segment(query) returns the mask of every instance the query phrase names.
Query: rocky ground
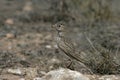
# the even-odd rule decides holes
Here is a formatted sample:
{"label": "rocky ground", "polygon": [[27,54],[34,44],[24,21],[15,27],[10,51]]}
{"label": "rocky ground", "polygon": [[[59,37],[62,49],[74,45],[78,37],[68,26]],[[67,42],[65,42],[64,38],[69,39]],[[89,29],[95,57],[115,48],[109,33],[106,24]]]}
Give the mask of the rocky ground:
{"label": "rocky ground", "polygon": [[[64,0],[58,1],[60,0],[52,0],[54,1],[46,0],[1,0],[0,3],[0,80],[116,80],[120,80],[119,71],[120,60],[119,59],[119,52],[120,52],[119,48],[120,44],[119,40],[120,35],[119,28],[120,30],[119,23],[119,9],[115,6],[118,6],[119,1],[117,2],[111,0],[112,2],[100,0],[90,0],[92,1],[86,0],[87,1],[78,0],[78,2],[72,0],[64,2]],[[103,72],[98,70],[91,74],[89,70],[84,67],[82,63],[75,61],[73,66],[68,66],[71,61],[71,59],[67,56],[58,48],[54,39],[55,39],[55,32],[51,27],[51,25],[62,20],[66,27],[66,32],[67,37],[70,37],[75,43],[76,47],[79,51],[88,52],[88,54],[91,50],[91,45],[87,39],[86,40],[86,36],[90,38],[94,45],[94,43],[96,43],[100,44],[107,49],[109,49],[109,52],[113,55],[115,55],[115,60],[118,65],[117,68],[119,69],[113,69],[114,71]],[[59,76],[58,79],[56,79],[55,73]],[[99,5],[98,5],[100,1],[103,2]],[[77,76],[71,76],[71,75],[75,74]],[[92,2],[96,3],[92,6],[90,6],[94,3]],[[107,5],[108,6],[103,6],[103,5]],[[105,69],[101,69],[99,70],[103,70]],[[108,2],[110,3],[105,3]]]}

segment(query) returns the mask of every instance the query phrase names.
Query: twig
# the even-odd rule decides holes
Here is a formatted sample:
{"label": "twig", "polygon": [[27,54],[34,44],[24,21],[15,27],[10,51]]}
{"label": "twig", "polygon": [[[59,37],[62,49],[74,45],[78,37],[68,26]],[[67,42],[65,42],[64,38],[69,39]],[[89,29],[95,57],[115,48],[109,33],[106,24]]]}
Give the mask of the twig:
{"label": "twig", "polygon": [[[86,34],[85,36],[87,40],[95,51],[98,52],[99,52],[94,46],[92,42],[87,36]],[[84,32],[84,34],[85,34],[85,33]]]}

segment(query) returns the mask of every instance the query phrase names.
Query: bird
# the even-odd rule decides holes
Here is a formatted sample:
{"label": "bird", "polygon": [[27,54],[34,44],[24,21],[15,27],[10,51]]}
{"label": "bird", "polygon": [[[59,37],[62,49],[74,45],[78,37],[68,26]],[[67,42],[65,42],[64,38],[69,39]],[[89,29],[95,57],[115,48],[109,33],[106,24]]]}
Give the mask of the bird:
{"label": "bird", "polygon": [[54,27],[57,32],[56,43],[57,41],[58,48],[60,48],[60,50],[61,50],[68,56],[72,58],[73,58],[73,53],[75,52],[75,48],[73,43],[72,43],[71,39],[65,37],[64,33],[64,29],[65,27],[62,23],[58,23],[54,25],[52,25],[53,29]]}
{"label": "bird", "polygon": [[84,63],[86,64],[90,64],[87,62],[89,62],[86,57],[87,55],[86,56],[84,52],[80,52],[76,50],[74,44],[72,43],[74,43],[70,38],[66,37],[64,33],[65,33],[65,26],[60,22],[58,23],[57,23],[53,25],[52,24],[52,28],[54,28],[55,29],[57,33],[56,42],[59,49],[63,51],[66,55],[72,59],[79,61],[81,63],[83,63],[83,65],[83,66],[87,68],[90,72],[90,73],[94,74],[93,73],[85,64],[84,66]]}
{"label": "bird", "polygon": [[57,31],[57,35],[56,40],[58,48],[64,52],[65,54],[71,58],[83,63],[89,62],[87,60],[86,62],[85,55],[83,52],[80,52],[75,49],[75,45],[72,43],[74,43],[70,38],[66,37],[64,33],[65,33],[65,26],[61,23],[57,23],[53,25],[52,24],[52,28],[53,28]]}

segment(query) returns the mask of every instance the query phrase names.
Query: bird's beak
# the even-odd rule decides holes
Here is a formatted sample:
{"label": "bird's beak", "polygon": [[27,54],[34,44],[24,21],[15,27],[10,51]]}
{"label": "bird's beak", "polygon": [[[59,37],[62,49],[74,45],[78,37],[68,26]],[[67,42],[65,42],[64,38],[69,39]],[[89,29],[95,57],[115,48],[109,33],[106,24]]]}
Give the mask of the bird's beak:
{"label": "bird's beak", "polygon": [[55,28],[56,25],[55,24],[50,27]]}

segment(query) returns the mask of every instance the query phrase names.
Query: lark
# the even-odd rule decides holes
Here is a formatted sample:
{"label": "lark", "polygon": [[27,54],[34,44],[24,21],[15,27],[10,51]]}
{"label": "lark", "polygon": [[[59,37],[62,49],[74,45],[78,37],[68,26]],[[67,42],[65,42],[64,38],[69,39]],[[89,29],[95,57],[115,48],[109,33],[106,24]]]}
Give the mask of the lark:
{"label": "lark", "polygon": [[74,45],[73,44],[71,40],[71,39],[65,37],[64,33],[64,29],[65,27],[60,23],[54,25],[51,27],[55,28],[56,32],[57,30],[57,34],[56,41],[58,46],[64,53],[70,57],[74,58],[73,57],[72,53],[76,52],[75,51]]}
{"label": "lark", "polygon": [[85,69],[87,69],[91,72],[90,73],[94,74],[93,73],[88,67],[84,65],[85,64],[83,63],[88,64],[87,62],[90,62],[86,60],[88,60],[85,54],[86,53],[80,52],[76,50],[72,40],[70,38],[66,37],[64,33],[65,33],[65,26],[61,23],[57,23],[53,25],[52,24],[52,28],[54,28],[56,30],[57,34],[56,40],[58,48],[63,51],[66,55],[72,59],[76,60],[84,64],[82,65],[87,68]]}
{"label": "lark", "polygon": [[89,61],[84,61],[87,59],[83,60],[85,57],[84,53],[79,52],[76,50],[72,40],[64,35],[65,31],[65,26],[61,23],[57,23],[53,25],[52,24],[52,28],[54,28],[56,30],[57,34],[56,41],[59,49],[63,51],[65,54],[71,58],[83,63],[85,63]]}

